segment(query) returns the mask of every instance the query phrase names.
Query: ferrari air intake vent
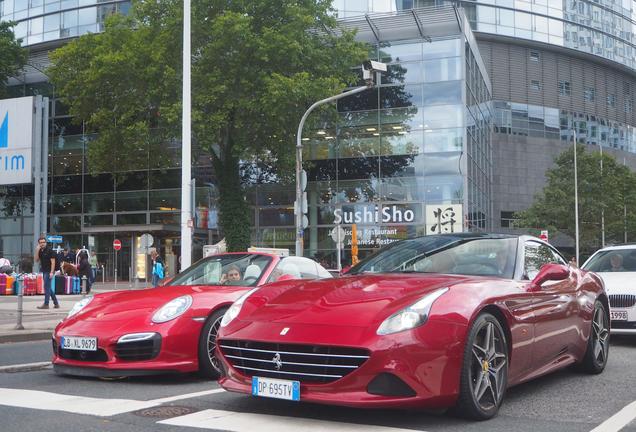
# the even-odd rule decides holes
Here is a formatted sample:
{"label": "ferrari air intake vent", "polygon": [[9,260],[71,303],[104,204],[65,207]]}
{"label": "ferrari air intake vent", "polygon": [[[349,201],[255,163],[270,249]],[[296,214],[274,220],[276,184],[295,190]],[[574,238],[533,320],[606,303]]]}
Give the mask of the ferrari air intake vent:
{"label": "ferrari air intake vent", "polygon": [[118,359],[124,361],[142,361],[154,359],[159,354],[161,347],[161,337],[157,332],[152,337],[148,339],[126,342],[119,341],[115,346],[115,354]]}
{"label": "ferrari air intake vent", "polygon": [[225,340],[219,340],[218,344],[224,356],[232,366],[246,376],[255,376],[295,380],[305,383],[329,383],[337,380],[354,371],[370,357],[366,349],[312,345],[281,344],[249,341]]}
{"label": "ferrari air intake vent", "polygon": [[626,308],[634,306],[636,303],[636,295],[609,295],[610,306],[620,308]]}

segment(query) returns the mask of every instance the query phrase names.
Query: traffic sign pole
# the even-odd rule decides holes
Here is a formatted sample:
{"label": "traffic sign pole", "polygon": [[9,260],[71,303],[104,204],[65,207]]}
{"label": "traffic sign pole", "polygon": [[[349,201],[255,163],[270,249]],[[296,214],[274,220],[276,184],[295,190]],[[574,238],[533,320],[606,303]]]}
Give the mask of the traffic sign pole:
{"label": "traffic sign pole", "polygon": [[113,241],[113,247],[115,251],[114,275],[115,279],[114,284],[115,282],[115,290],[117,286],[117,278],[118,252],[122,246],[121,242],[118,238]]}

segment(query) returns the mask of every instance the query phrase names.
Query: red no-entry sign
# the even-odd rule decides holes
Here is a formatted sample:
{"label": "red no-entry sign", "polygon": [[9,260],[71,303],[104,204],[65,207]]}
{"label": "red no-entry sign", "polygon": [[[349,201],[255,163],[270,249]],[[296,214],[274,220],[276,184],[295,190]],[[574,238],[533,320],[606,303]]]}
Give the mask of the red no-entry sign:
{"label": "red no-entry sign", "polygon": [[122,245],[120,240],[119,239],[115,239],[113,242],[113,246],[114,250],[119,251],[121,249]]}

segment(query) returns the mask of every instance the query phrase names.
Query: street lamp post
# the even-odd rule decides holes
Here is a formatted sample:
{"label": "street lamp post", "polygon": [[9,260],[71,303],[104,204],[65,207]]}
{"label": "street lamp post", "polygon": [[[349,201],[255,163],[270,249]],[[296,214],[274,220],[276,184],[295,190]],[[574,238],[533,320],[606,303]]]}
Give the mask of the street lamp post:
{"label": "street lamp post", "polygon": [[576,261],[577,265],[580,265],[579,258],[579,217],[578,194],[578,184],[577,161],[577,148],[576,129],[575,125],[573,129],[574,153],[574,180],[575,202],[575,241]]}
{"label": "street lamp post", "polygon": [[191,40],[190,36],[191,12],[190,0],[183,0],[183,72],[182,95],[182,148],[181,167],[182,171],[181,190],[181,261],[180,269],[188,268],[191,264],[192,242],[192,195],[191,191],[192,187],[191,178]]}
{"label": "street lamp post", "polygon": [[302,117],[297,130],[296,149],[296,187],[295,218],[296,237],[295,246],[295,256],[303,256],[303,238],[304,234],[303,219],[303,200],[302,169],[302,132],[304,124],[310,113],[316,108],[324,104],[338,100],[345,97],[353,95],[374,87],[374,82],[373,75],[376,74],[376,81],[379,80],[380,73],[388,71],[385,64],[373,61],[365,61],[363,64],[363,78],[367,84],[321,100],[312,104]]}

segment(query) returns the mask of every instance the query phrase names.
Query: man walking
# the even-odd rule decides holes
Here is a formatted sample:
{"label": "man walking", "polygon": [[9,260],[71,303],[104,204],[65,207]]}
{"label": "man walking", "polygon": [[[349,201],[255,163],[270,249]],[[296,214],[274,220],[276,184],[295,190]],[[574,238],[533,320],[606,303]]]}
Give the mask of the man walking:
{"label": "man walking", "polygon": [[47,246],[46,238],[40,236],[34,257],[35,262],[40,262],[40,270],[43,276],[45,298],[43,305],[36,307],[39,309],[49,309],[49,297],[51,297],[54,303],[54,308],[59,308],[59,304],[57,299],[55,293],[51,291],[51,281],[54,276],[54,272],[56,261],[56,256],[52,249]]}

